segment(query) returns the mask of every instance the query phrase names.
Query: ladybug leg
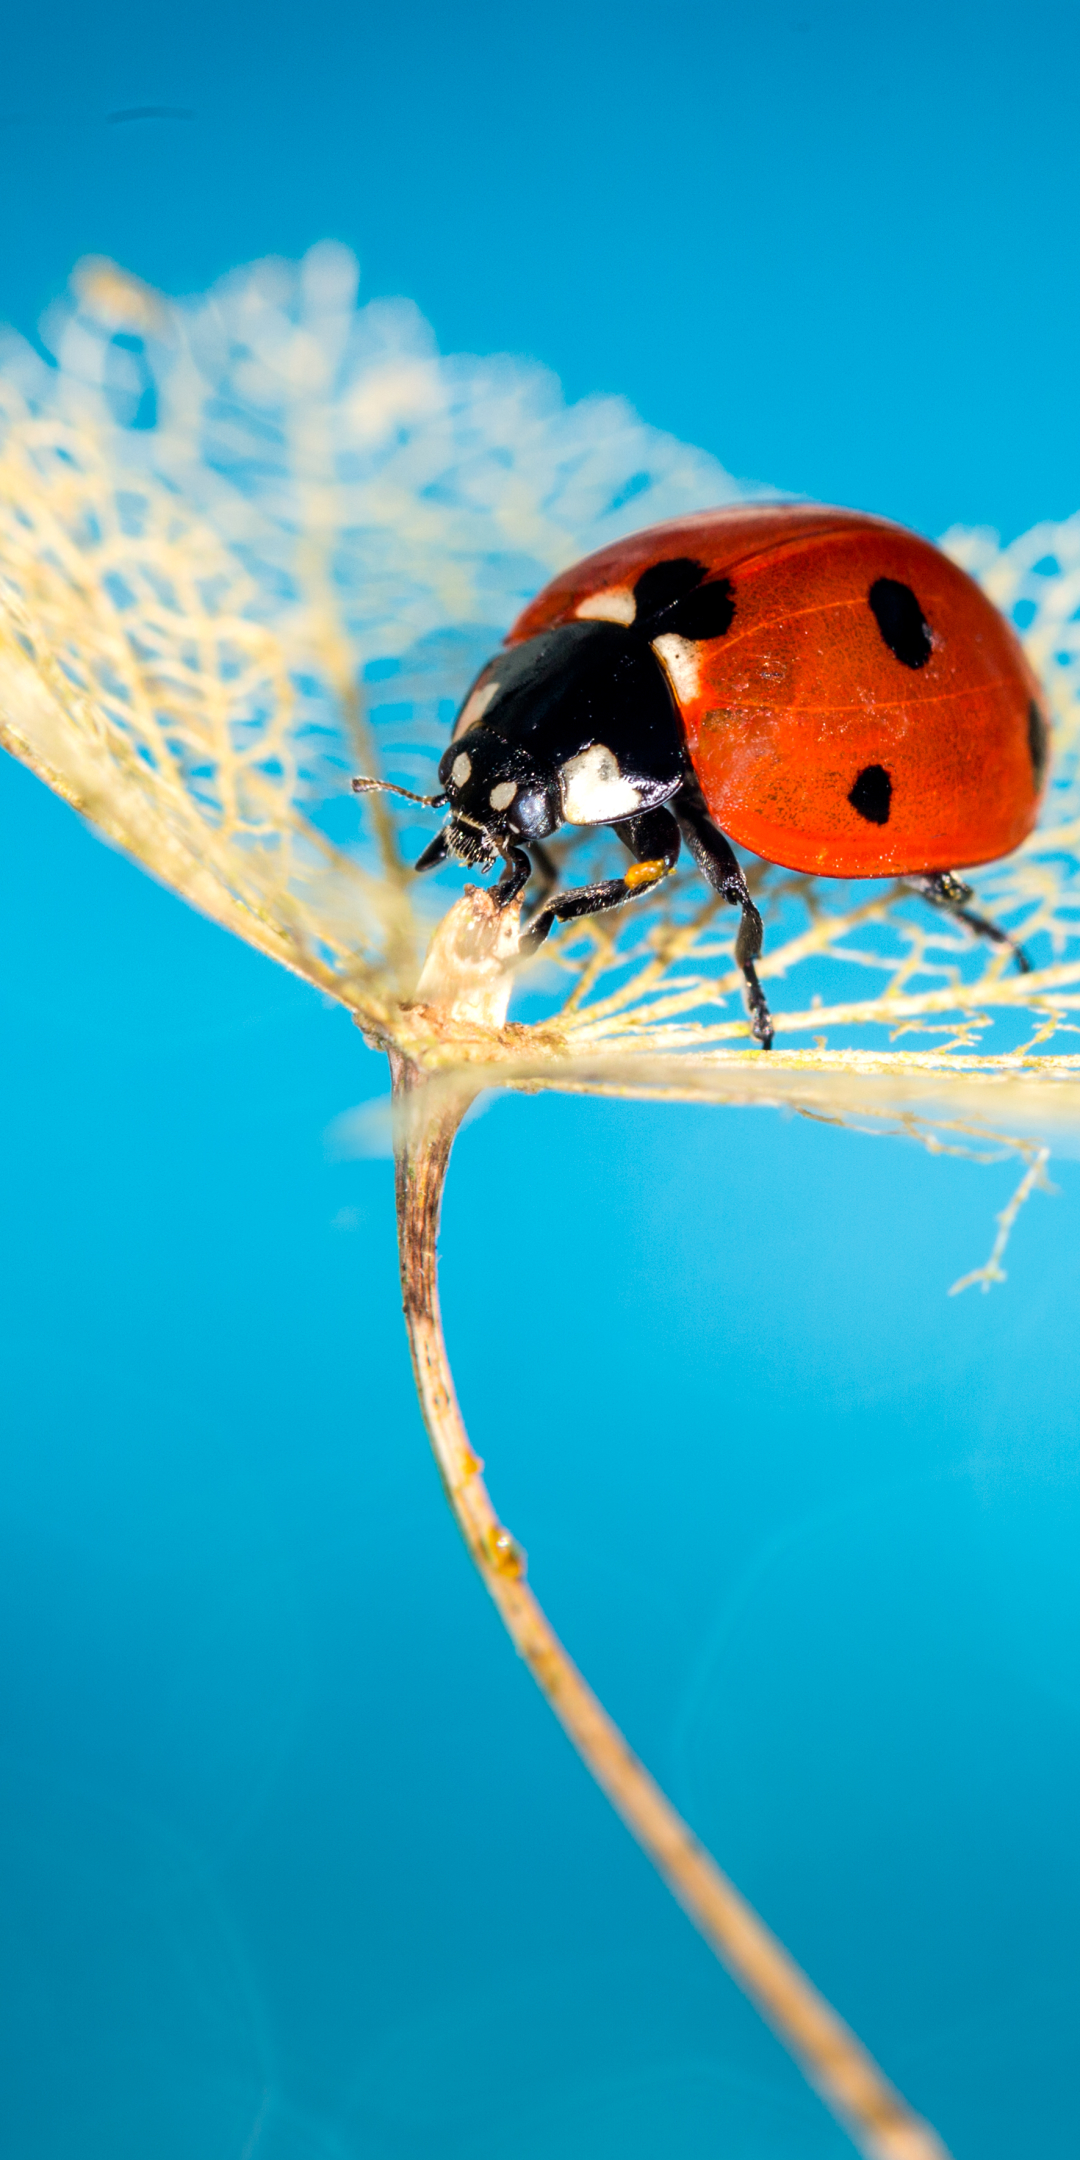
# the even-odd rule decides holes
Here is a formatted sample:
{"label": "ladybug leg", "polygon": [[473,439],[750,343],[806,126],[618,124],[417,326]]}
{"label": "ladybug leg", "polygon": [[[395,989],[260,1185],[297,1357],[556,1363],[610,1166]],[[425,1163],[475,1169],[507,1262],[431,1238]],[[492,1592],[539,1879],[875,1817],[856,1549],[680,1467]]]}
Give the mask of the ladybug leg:
{"label": "ladybug leg", "polygon": [[513,902],[524,889],[532,873],[532,866],[529,856],[523,848],[516,846],[509,848],[504,858],[505,867],[494,887],[490,888],[491,896],[501,911]]}
{"label": "ladybug leg", "polygon": [[541,843],[532,840],[529,847],[536,882],[530,898],[530,913],[535,916],[540,906],[559,883],[559,867]]}
{"label": "ladybug leg", "polygon": [[672,806],[695,862],[708,882],[729,904],[740,906],[742,917],[735,943],[735,959],[744,976],[753,1035],[763,1049],[771,1048],[774,1038],[774,1027],[768,1004],[754,965],[763,949],[763,926],[761,916],[750,895],[743,871],[728,841],[711,821],[698,788],[688,782],[680,791]]}
{"label": "ladybug leg", "polygon": [[[534,868],[539,872],[539,887],[535,899],[541,902],[558,882],[558,868],[546,850],[537,841],[530,844],[531,861],[523,849],[515,848],[507,855],[505,868],[493,891],[501,908],[516,898],[527,882]],[[445,825],[427,845],[413,866],[414,873],[422,873],[440,866],[453,858]]]}
{"label": "ladybug leg", "polygon": [[522,932],[519,949],[522,954],[532,953],[543,944],[556,922],[565,922],[617,907],[637,895],[649,891],[674,868],[680,849],[679,825],[667,810],[663,808],[620,822],[612,828],[636,859],[623,877],[600,881],[585,887],[573,889],[543,903]]}
{"label": "ladybug leg", "polygon": [[909,877],[903,880],[932,905],[951,915],[979,936],[1010,950],[1021,972],[1032,972],[1032,964],[1024,948],[1008,933],[990,919],[970,909],[966,903],[974,897],[973,889],[948,872]]}

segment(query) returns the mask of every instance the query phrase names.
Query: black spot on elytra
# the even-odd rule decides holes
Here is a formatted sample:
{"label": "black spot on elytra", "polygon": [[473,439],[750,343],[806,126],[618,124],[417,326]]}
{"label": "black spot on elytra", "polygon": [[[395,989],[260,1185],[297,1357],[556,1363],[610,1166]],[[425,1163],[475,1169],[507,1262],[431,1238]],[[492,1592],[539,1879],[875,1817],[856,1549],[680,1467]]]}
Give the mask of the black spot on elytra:
{"label": "black spot on elytra", "polygon": [[695,642],[724,636],[734,617],[735,605],[731,581],[725,578],[705,584],[706,567],[686,558],[653,565],[638,581],[634,591],[637,603],[636,627],[652,639],[663,634],[675,634]]}
{"label": "black spot on elytra", "polygon": [[676,603],[665,614],[654,635],[670,631],[689,640],[700,641],[722,637],[729,629],[735,613],[735,603],[731,581],[725,578],[710,582]]}
{"label": "black spot on elytra", "polygon": [[636,619],[639,625],[643,625],[694,590],[706,576],[706,566],[690,558],[678,558],[659,562],[646,569],[636,583],[634,589],[637,608]]}
{"label": "black spot on elytra", "polygon": [[868,601],[885,644],[902,664],[913,669],[921,668],[931,658],[932,646],[931,633],[919,603],[911,588],[895,580],[882,577],[870,586]]}
{"label": "black spot on elytra", "polygon": [[893,785],[889,773],[881,765],[869,765],[859,773],[847,799],[860,816],[869,822],[883,826],[889,821]]}
{"label": "black spot on elytra", "polygon": [[1041,787],[1047,767],[1049,750],[1049,734],[1046,719],[1037,702],[1033,698],[1028,706],[1028,741],[1031,760],[1036,786]]}

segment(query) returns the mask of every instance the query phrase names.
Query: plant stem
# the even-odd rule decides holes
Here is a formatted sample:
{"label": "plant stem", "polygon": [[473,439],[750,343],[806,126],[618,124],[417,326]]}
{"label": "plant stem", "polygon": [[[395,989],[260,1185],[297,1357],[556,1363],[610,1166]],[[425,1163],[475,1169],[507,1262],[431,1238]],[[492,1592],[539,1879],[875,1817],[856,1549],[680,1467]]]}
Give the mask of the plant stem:
{"label": "plant stem", "polygon": [[857,2040],[706,1852],[634,1754],[573,1663],[526,1582],[524,1553],[496,1515],[461,1417],[442,1332],[437,1281],[437,1239],[443,1187],[454,1137],[473,1094],[466,1080],[452,1098],[443,1087],[427,1102],[423,1073],[401,1051],[390,1051],[396,1109],[396,1187],[403,1300],[418,1396],[445,1491],[468,1549],[517,1649],[583,1761],[710,1946],[782,2040],[867,2160],[949,2160],[937,2135],[910,2110]]}

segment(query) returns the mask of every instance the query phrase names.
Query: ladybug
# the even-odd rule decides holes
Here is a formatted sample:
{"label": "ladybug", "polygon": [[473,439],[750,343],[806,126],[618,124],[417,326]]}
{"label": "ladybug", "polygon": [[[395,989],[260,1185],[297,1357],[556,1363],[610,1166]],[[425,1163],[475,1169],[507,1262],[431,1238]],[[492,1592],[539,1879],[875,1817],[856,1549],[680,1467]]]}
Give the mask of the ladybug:
{"label": "ladybug", "polygon": [[[953,867],[993,861],[1014,849],[1034,827],[1047,766],[1048,730],[1037,683],[1010,628],[970,578],[929,542],[879,517],[805,503],[732,506],[663,524],[611,545],[553,579],[526,608],[465,697],[439,768],[440,794],[413,798],[450,815],[414,867],[423,872],[451,858],[484,871],[505,864],[494,895],[505,906],[539,873],[541,896],[521,935],[522,950],[539,948],[555,925],[624,904],[671,873],[684,841],[708,884],[742,912],[734,953],[745,979],[753,1036],[768,1049],[774,1029],[755,967],[763,946],[762,923],[731,842],[792,871],[846,878],[896,876],[1028,966],[1025,954],[997,925],[972,912]],[[624,874],[561,893],[543,842],[565,824],[612,827],[634,860]],[[382,783],[354,780],[358,793]]]}

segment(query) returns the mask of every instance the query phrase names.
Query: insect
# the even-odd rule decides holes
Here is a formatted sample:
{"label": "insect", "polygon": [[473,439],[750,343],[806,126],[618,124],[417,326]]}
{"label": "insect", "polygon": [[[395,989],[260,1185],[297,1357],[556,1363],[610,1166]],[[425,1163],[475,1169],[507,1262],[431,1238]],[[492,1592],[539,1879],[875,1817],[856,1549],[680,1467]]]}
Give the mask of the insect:
{"label": "insect", "polygon": [[[1027,836],[1036,818],[1047,763],[1048,731],[1037,684],[1012,630],[968,576],[926,540],[878,517],[816,505],[767,503],[724,508],[655,527],[604,549],[552,580],[524,611],[465,697],[439,768],[440,793],[410,798],[451,814],[415,865],[422,872],[451,858],[484,871],[505,865],[493,893],[507,906],[537,873],[540,899],[522,930],[522,950],[538,949],[555,925],[624,904],[671,874],[684,841],[708,884],[742,912],[734,951],[745,982],[753,1035],[767,1049],[774,1030],[756,967],[764,927],[731,843],[794,871],[848,878],[897,876],[977,933],[1027,957],[1002,928],[970,910],[971,892],[954,870],[1005,856]],[[610,826],[634,859],[623,874],[561,893],[544,841],[563,826]],[[358,793],[383,784],[358,778]]]}

